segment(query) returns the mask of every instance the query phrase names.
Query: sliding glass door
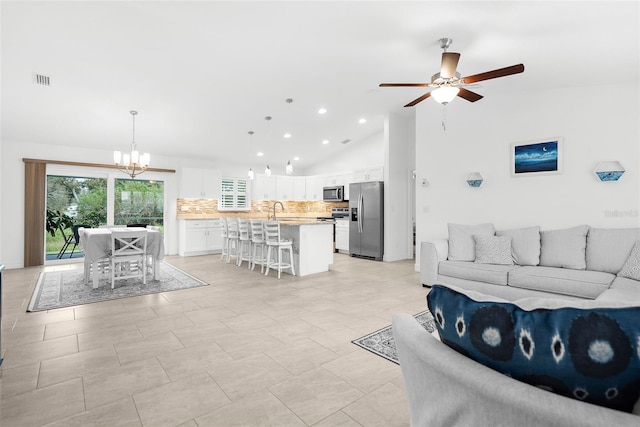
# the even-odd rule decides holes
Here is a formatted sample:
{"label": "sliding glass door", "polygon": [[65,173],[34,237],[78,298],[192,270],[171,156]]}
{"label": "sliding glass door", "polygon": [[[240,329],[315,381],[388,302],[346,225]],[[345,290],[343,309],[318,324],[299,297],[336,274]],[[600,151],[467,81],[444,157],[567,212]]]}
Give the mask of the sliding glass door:
{"label": "sliding glass door", "polygon": [[163,181],[147,180],[115,179],[114,208],[114,224],[118,225],[129,224],[152,225],[162,227],[164,218],[164,185]]}
{"label": "sliding glass door", "polygon": [[73,225],[85,225],[89,227],[96,227],[107,222],[107,179],[82,176],[47,175],[46,218],[45,260],[65,259],[83,257],[82,251],[77,247],[73,229]]}
{"label": "sliding glass door", "polygon": [[101,173],[94,170],[85,172],[58,167],[47,168],[46,217],[45,260],[51,263],[72,258],[82,258],[83,254],[74,234],[74,227],[82,226],[94,228],[104,225],[145,225],[164,226],[164,182],[157,180],[124,179],[113,173]]}

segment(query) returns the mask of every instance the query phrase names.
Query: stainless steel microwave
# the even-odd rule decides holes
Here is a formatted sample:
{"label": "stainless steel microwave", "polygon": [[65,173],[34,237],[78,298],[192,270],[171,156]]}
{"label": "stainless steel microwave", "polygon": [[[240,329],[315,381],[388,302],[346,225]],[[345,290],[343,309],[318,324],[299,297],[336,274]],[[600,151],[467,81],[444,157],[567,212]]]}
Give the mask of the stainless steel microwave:
{"label": "stainless steel microwave", "polygon": [[333,202],[344,201],[344,186],[334,186],[330,187],[323,187],[323,201],[329,202]]}

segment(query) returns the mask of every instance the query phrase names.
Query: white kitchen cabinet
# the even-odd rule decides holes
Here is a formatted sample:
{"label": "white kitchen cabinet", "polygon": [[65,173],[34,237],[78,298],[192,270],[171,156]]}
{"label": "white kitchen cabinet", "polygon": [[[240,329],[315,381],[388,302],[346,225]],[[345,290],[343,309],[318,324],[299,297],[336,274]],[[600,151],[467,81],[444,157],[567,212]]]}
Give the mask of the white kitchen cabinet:
{"label": "white kitchen cabinet", "polygon": [[334,174],[330,175],[325,176],[325,186],[335,186],[344,185],[344,182],[345,174]]}
{"label": "white kitchen cabinet", "polygon": [[192,168],[181,168],[180,175],[179,198],[196,198],[217,199],[220,195],[220,190],[221,176],[220,172],[216,170]]}
{"label": "white kitchen cabinet", "polygon": [[252,200],[273,200],[277,199],[276,186],[276,176],[267,176],[264,174],[256,174],[255,178],[252,182]]}
{"label": "white kitchen cabinet", "polygon": [[306,177],[302,176],[294,176],[293,179],[293,200],[301,201],[302,200],[306,200]]}
{"label": "white kitchen cabinet", "polygon": [[325,175],[315,175],[313,176],[306,176],[306,200],[310,200],[323,201],[323,188],[325,185]]}
{"label": "white kitchen cabinet", "polygon": [[379,181],[383,181],[384,179],[383,167],[375,167],[377,168],[360,169],[353,171],[353,182]]}
{"label": "white kitchen cabinet", "polygon": [[349,188],[351,183],[354,182],[352,173],[349,173],[344,175],[344,199],[346,200],[350,200],[349,194],[350,196]]}
{"label": "white kitchen cabinet", "polygon": [[276,200],[294,200],[294,181],[292,176],[280,175],[275,177]]}
{"label": "white kitchen cabinet", "polygon": [[349,253],[349,219],[337,219],[335,227],[335,245],[336,249],[341,253]]}
{"label": "white kitchen cabinet", "polygon": [[214,219],[210,220],[179,220],[179,256],[190,256],[220,253],[222,249],[222,225],[219,219]]}

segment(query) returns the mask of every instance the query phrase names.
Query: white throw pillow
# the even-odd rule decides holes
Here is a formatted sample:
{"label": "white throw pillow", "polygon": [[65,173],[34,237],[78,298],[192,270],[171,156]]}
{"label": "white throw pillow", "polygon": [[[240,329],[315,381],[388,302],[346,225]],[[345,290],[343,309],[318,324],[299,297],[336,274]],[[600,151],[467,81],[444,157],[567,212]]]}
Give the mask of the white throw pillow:
{"label": "white throw pillow", "polygon": [[540,265],[545,266],[567,268],[579,270],[586,270],[586,238],[589,227],[585,225],[559,230],[541,231],[541,246]]}
{"label": "white throw pillow", "polygon": [[634,245],[632,249],[631,253],[622,268],[618,273],[617,276],[629,278],[635,280],[640,281],[640,241],[637,241]]}
{"label": "white throw pillow", "polygon": [[513,265],[511,237],[507,236],[486,236],[474,235],[476,256],[474,263],[507,265]]}
{"label": "white throw pillow", "polygon": [[485,236],[493,236],[495,233],[495,228],[493,224],[489,223],[474,225],[452,224],[448,224],[449,238],[449,245],[448,260],[461,261],[475,261],[475,242],[473,238],[474,235]]}
{"label": "white throw pillow", "polygon": [[497,236],[507,236],[511,237],[511,248],[514,263],[519,265],[536,266],[540,264],[540,251],[541,247],[540,238],[540,229],[539,225],[534,227],[499,231],[495,231]]}

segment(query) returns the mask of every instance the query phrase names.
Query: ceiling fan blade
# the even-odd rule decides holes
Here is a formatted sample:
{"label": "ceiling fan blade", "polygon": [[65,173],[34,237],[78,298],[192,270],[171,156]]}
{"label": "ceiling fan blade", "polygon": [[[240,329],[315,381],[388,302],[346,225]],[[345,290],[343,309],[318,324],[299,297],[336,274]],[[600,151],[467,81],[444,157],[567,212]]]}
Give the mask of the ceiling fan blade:
{"label": "ceiling fan blade", "polygon": [[429,91],[428,93],[427,93],[416,99],[405,105],[404,107],[411,107],[428,98],[431,94]]}
{"label": "ceiling fan blade", "polygon": [[524,72],[524,64],[518,64],[512,66],[494,70],[470,76],[462,78],[463,84],[469,84],[477,82],[515,74]]}
{"label": "ceiling fan blade", "polygon": [[468,90],[464,88],[460,87],[460,90],[457,95],[458,96],[471,102],[475,102],[483,98],[483,96],[476,93]]}
{"label": "ceiling fan blade", "polygon": [[426,87],[429,85],[426,83],[382,83],[378,86],[381,87]]}
{"label": "ceiling fan blade", "polygon": [[441,66],[440,77],[447,79],[452,78],[455,74],[458,62],[460,57],[460,53],[448,52],[443,52],[442,57]]}

